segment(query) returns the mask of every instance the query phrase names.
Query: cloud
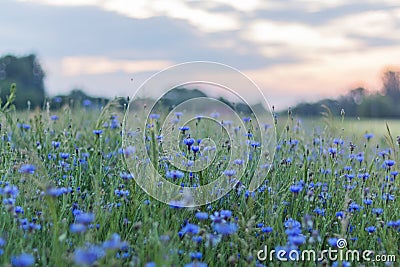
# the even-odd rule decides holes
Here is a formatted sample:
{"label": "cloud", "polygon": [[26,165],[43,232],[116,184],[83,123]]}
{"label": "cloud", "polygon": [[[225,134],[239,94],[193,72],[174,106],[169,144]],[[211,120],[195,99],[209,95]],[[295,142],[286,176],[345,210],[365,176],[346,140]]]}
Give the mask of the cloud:
{"label": "cloud", "polygon": [[86,75],[97,75],[122,71],[123,72],[130,73],[156,71],[166,68],[174,64],[170,61],[156,60],[138,61],[126,60],[122,60],[112,59],[104,57],[67,57],[62,59],[61,63],[62,67],[62,71],[63,75],[67,76]]}
{"label": "cloud", "polygon": [[230,30],[235,30],[240,28],[240,22],[234,12],[228,13],[213,12],[203,8],[197,8],[190,4],[190,1],[186,1],[172,0],[168,1],[156,0],[139,0],[135,1],[125,0],[74,0],[70,1],[64,0],[23,0],[26,2],[34,2],[48,5],[65,6],[97,6],[105,10],[115,12],[131,18],[144,19],[160,16],[166,16],[172,18],[184,20],[204,32],[214,32]]}

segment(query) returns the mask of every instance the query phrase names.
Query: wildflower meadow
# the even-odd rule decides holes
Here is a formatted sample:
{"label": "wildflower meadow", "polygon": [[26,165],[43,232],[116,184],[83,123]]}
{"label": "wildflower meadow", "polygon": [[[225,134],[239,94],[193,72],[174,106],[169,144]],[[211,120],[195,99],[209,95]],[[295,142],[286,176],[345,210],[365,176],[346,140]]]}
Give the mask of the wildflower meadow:
{"label": "wildflower meadow", "polygon": [[[383,129],[371,129],[367,132],[347,130],[348,125],[358,123],[346,118],[345,114],[325,115],[315,120],[302,120],[290,112],[286,115],[278,114],[257,124],[251,117],[241,113],[236,119],[211,110],[208,114],[192,114],[193,120],[180,126],[185,111],[170,112],[168,119],[173,122],[169,130],[170,138],[176,146],[168,145],[165,135],[160,134],[167,112],[153,112],[143,105],[130,114],[125,106],[116,101],[107,104],[82,102],[78,108],[63,107],[52,109],[56,103],[51,99],[43,110],[14,111],[12,107],[13,93],[6,102],[0,108],[2,118],[0,132],[1,169],[0,190],[1,207],[0,228],[0,265],[20,267],[33,266],[286,266],[399,266],[400,224],[399,185],[399,133],[392,132],[389,124]],[[160,200],[152,194],[160,185],[148,169],[150,165],[167,183],[182,189],[201,187],[221,177],[233,184],[231,188],[211,201],[205,197],[200,205],[191,205],[191,196],[184,195],[181,199]],[[268,136],[274,132],[274,151],[261,155],[260,135]],[[135,121],[147,124],[144,132],[125,125],[125,114],[134,116],[130,126],[136,126]],[[256,172],[260,179],[258,188],[250,191],[248,183]],[[315,251],[315,258],[302,258],[304,251]],[[269,157],[265,164],[255,165],[255,159]],[[229,136],[238,136],[239,142],[230,141]],[[246,129],[237,126],[239,122],[246,125]],[[145,113],[152,113],[147,119]]]}

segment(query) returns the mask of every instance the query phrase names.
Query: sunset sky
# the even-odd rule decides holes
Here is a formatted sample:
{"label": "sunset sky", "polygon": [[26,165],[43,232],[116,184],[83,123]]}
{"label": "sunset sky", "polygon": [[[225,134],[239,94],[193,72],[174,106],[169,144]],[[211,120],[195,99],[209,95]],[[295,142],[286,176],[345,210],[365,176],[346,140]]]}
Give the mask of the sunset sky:
{"label": "sunset sky", "polygon": [[400,68],[400,2],[396,0],[337,0],[321,1],[299,0],[256,0],[238,1],[232,0],[192,1],[172,0],[168,1],[140,0],[2,0],[0,4],[0,55],[11,53],[18,55],[36,53],[46,72],[46,90],[49,95],[67,92],[75,87],[83,88],[87,93],[98,96],[123,96],[132,95],[142,82],[153,74],[174,64],[196,60],[214,61],[232,66],[249,76],[266,94],[270,103],[280,107],[285,107],[300,101],[311,101],[326,97],[334,97],[358,86],[374,91],[381,89],[381,77],[385,68]]}

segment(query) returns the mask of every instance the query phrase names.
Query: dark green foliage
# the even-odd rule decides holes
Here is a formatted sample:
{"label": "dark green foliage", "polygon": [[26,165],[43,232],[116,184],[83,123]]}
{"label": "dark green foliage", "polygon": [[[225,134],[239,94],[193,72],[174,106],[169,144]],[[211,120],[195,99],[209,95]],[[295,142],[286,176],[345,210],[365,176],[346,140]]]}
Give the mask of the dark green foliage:
{"label": "dark green foliage", "polygon": [[15,105],[17,109],[26,108],[27,106],[27,102],[30,101],[32,107],[42,107],[43,105],[45,95],[44,80],[45,75],[35,55],[32,54],[24,57],[17,57],[10,55],[5,56],[0,59],[0,96],[3,102],[6,101],[6,96],[10,94],[9,89],[14,82],[18,88],[15,101]]}

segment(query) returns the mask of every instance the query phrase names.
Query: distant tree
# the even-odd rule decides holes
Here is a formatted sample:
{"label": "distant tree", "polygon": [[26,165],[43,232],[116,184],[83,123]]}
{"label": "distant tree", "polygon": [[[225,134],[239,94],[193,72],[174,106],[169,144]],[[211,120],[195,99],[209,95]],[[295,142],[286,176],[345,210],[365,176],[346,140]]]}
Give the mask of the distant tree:
{"label": "distant tree", "polygon": [[10,85],[14,82],[17,86],[17,89],[15,103],[16,109],[27,108],[27,102],[30,101],[31,107],[42,106],[44,102],[45,95],[44,80],[45,74],[35,55],[32,54],[24,57],[16,57],[12,55],[7,55],[0,58],[0,96],[4,101],[9,92]]}
{"label": "distant tree", "polygon": [[384,73],[383,80],[383,88],[384,94],[396,100],[400,99],[400,73],[390,70]]}

